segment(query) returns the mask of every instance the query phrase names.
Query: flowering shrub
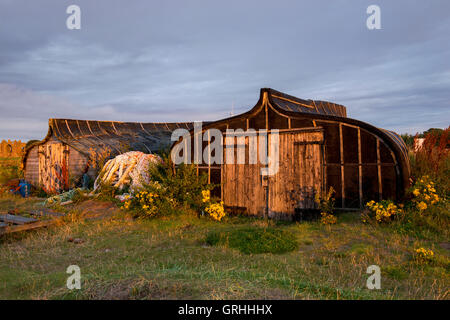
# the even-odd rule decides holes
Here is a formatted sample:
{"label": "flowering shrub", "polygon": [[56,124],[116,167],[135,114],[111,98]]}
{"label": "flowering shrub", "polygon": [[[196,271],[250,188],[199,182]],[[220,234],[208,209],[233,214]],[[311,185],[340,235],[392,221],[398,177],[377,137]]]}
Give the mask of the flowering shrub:
{"label": "flowering shrub", "polygon": [[212,189],[213,186],[207,183],[208,178],[206,174],[197,175],[197,170],[195,165],[191,164],[183,164],[176,166],[173,163],[169,154],[165,155],[162,155],[162,162],[155,166],[151,166],[149,169],[149,173],[150,181],[157,184],[161,187],[157,189],[151,187],[147,188],[149,191],[158,193],[162,199],[170,198],[174,200],[174,209],[189,208],[199,211],[204,209],[205,203],[203,193],[202,191]]}
{"label": "flowering shrub", "polygon": [[122,208],[126,210],[134,210],[138,212],[140,216],[147,217],[153,217],[161,213],[161,211],[166,211],[163,206],[168,202],[174,201],[170,199],[163,199],[156,193],[150,192],[146,190],[142,190],[133,196],[129,195],[125,195],[124,200],[123,206]]}
{"label": "flowering shrub", "polygon": [[332,214],[334,210],[334,201],[333,194],[335,191],[331,186],[329,190],[326,195],[322,198],[321,198],[319,193],[316,193],[315,197],[315,201],[321,211],[321,223],[324,224],[333,224],[337,223],[337,218]]}
{"label": "flowering shrub", "polygon": [[202,201],[204,205],[204,211],[213,219],[217,221],[221,221],[224,216],[225,218],[226,214],[226,213],[224,209],[223,202],[219,202],[219,203],[211,201],[211,197],[210,190],[203,190],[202,193]]}
{"label": "flowering shrub", "polygon": [[426,175],[417,180],[412,189],[412,193],[414,197],[413,202],[418,210],[421,212],[425,211],[428,207],[434,205],[440,201],[439,196],[437,195],[435,187],[433,181],[430,180],[429,176]]}
{"label": "flowering shrub", "polygon": [[[197,175],[197,171],[195,166],[182,164],[174,167],[169,154],[162,154],[162,161],[154,166],[149,166],[149,183],[143,185],[142,189],[124,201],[123,209],[132,210],[139,216],[148,217],[153,217],[157,215],[162,215],[175,214],[183,212],[203,211],[212,204],[210,190],[214,187],[207,183],[207,175]],[[214,206],[209,209],[218,220],[222,219],[223,215],[218,207]]]}
{"label": "flowering shrub", "polygon": [[367,222],[367,220],[371,220],[375,219],[375,221],[379,223],[386,222],[390,222],[396,217],[404,211],[396,205],[390,200],[384,200],[380,202],[376,202],[373,200],[365,204],[369,212],[369,213],[363,217],[363,222]]}
{"label": "flowering shrub", "polygon": [[420,263],[424,263],[432,261],[434,257],[434,253],[432,250],[428,250],[422,247],[423,248],[416,249],[415,252],[415,257],[416,261]]}
{"label": "flowering shrub", "polygon": [[154,216],[157,212],[157,208],[155,205],[155,199],[159,198],[158,197],[158,194],[150,193],[146,191],[142,191],[136,195],[136,199],[138,200],[141,207],[145,212],[147,216]]}
{"label": "flowering shrub", "polygon": [[326,212],[322,212],[321,215],[321,223],[324,224],[335,224],[337,223],[337,219],[334,215],[325,213]]}
{"label": "flowering shrub", "polygon": [[223,203],[224,202],[219,202],[221,203],[212,203],[208,205],[205,209],[205,210],[209,215],[212,218],[217,221],[221,221],[223,217],[225,217],[226,214],[224,210]]}

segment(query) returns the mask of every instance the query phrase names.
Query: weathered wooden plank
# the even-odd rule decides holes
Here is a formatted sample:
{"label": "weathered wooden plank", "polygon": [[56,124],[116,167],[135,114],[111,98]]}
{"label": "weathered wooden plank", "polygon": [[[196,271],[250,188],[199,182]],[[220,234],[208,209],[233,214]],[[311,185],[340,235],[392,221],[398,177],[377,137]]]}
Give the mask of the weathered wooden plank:
{"label": "weathered wooden plank", "polygon": [[[294,213],[297,206],[298,198],[296,195],[296,191],[300,190],[299,189],[298,174],[300,168],[300,164],[298,162],[297,157],[298,146],[292,144],[289,149],[286,153],[286,159],[289,159],[286,162],[286,166],[292,170],[292,172],[290,176],[289,187],[290,190],[293,190],[291,197],[294,197],[293,202],[293,211]],[[298,141],[298,135],[294,135],[293,142]]]}
{"label": "weathered wooden plank", "polygon": [[41,210],[35,210],[30,212],[31,215],[36,216],[47,216],[60,217],[65,215],[63,214],[58,212],[52,211],[46,208],[45,208]]}
{"label": "weathered wooden plank", "polygon": [[[323,149],[322,150],[322,145],[315,145],[314,148],[314,156],[313,163],[319,164],[314,166],[315,170],[314,177],[314,192],[319,194],[320,196],[323,188],[323,168],[322,161],[323,157],[322,153]],[[313,196],[312,203],[312,207],[315,208],[316,206],[314,199],[315,193]]]}
{"label": "weathered wooden plank", "polygon": [[25,179],[34,185],[39,185],[39,164],[38,147],[34,147],[29,151],[27,159],[25,166]]}
{"label": "weathered wooden plank", "polygon": [[[262,181],[261,170],[263,167],[260,160],[256,166],[257,173],[256,178],[257,176],[257,189],[258,187],[257,196],[257,202],[258,200],[257,209],[257,213],[261,214],[265,212],[266,208],[266,197],[267,199],[266,191],[263,185]],[[258,144],[258,155],[261,151],[260,150],[260,144]],[[260,136],[258,140],[262,139]]]}
{"label": "weathered wooden plank", "polygon": [[[249,151],[250,153],[249,146],[249,137],[245,137],[244,157],[245,156],[244,162],[247,164],[243,166],[243,177],[244,181],[249,181],[250,177],[249,172],[249,155],[250,157]],[[249,203],[251,198],[250,196],[251,184],[247,183],[243,183],[243,196],[244,202]],[[248,122],[248,118],[247,121]],[[248,127],[248,123],[247,124]]]}
{"label": "weathered wooden plank", "polygon": [[0,235],[4,234],[8,234],[10,233],[23,231],[35,229],[49,226],[55,223],[57,221],[53,220],[48,220],[44,221],[39,221],[32,223],[20,225],[11,226],[7,226],[2,228],[0,228]]}
{"label": "weathered wooden plank", "polygon": [[[285,205],[288,201],[286,194],[279,194],[279,188],[280,180],[284,179],[286,187],[288,184],[286,180],[284,168],[282,163],[281,163],[277,174],[270,177],[269,190],[269,209],[275,213],[280,213],[283,209],[283,205]],[[279,155],[281,159],[284,158],[285,144],[286,136],[289,134],[279,135],[279,150],[280,154]],[[271,156],[274,151],[269,144],[269,151]]]}
{"label": "weathered wooden plank", "polygon": [[[294,212],[296,204],[296,198],[291,191],[296,189],[294,183],[295,185],[294,176],[288,171],[291,171],[291,167],[289,165],[289,161],[285,161],[291,158],[291,155],[294,148],[293,142],[295,138],[295,134],[288,134],[283,139],[283,144],[279,146],[283,146],[284,150],[279,150],[280,156],[279,166],[281,171],[285,172],[284,177],[279,177],[285,180],[285,192],[279,190],[276,192],[280,193],[280,192],[284,193],[284,199],[280,198],[285,201],[285,212],[292,215]],[[279,183],[279,188],[280,190],[281,183]]]}
{"label": "weathered wooden plank", "polygon": [[[247,174],[246,181],[248,181],[248,199],[249,203],[248,208],[248,214],[256,215],[258,210],[257,208],[257,204],[255,199],[257,199],[257,193],[256,195],[257,190],[258,180],[259,175],[257,171],[257,165],[258,164],[254,163],[247,166]],[[250,138],[248,138],[249,156],[249,160],[251,155],[251,154],[256,155],[256,160],[257,162],[258,148],[258,144],[257,146],[258,141],[256,136],[256,145],[254,142],[251,149],[250,147],[251,143],[250,142]]]}
{"label": "weathered wooden plank", "polygon": [[0,216],[0,221],[2,221],[17,224],[25,224],[38,221],[36,219],[24,217],[22,216],[7,214],[3,214],[1,215]]}

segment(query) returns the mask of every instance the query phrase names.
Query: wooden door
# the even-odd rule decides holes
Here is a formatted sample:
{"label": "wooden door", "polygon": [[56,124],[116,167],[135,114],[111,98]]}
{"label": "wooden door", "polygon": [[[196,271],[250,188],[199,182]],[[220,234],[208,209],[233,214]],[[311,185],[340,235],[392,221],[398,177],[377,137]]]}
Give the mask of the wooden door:
{"label": "wooden door", "polygon": [[68,189],[69,185],[68,172],[68,164],[69,146],[59,143],[47,143],[39,146],[39,185],[48,193],[58,193]]}
{"label": "wooden door", "polygon": [[[248,135],[242,138],[238,136],[226,138],[234,140],[234,149],[232,154],[228,153],[224,150],[224,163],[222,166],[222,199],[227,207],[232,207],[228,210],[235,210],[241,212],[245,211],[249,215],[261,215],[264,211],[266,207],[266,194],[262,183],[261,174],[261,170],[264,166],[258,161],[255,163],[250,163],[250,153],[258,155],[260,146],[259,143],[260,137],[256,136],[253,144],[249,143],[251,138]],[[245,150],[245,157],[244,161],[238,161],[238,150]],[[231,156],[234,161],[229,161]]]}
{"label": "wooden door", "polygon": [[[227,206],[244,210],[250,215],[256,215],[263,216],[267,211],[270,217],[288,219],[295,213],[295,208],[315,208],[314,198],[315,192],[321,192],[323,184],[322,162],[323,154],[323,132],[321,128],[313,128],[311,129],[299,129],[287,130],[279,132],[278,151],[279,155],[277,172],[266,178],[261,175],[261,171],[266,165],[261,164],[259,156],[255,164],[250,163],[250,152],[259,154],[261,146],[260,142],[261,136],[257,137],[256,147],[249,145],[249,137],[247,136],[239,142],[238,137],[235,138],[234,163],[228,162],[225,155],[225,162],[222,168],[222,199]],[[245,163],[237,163],[237,151],[240,147],[245,149]],[[267,145],[269,158],[275,155],[275,150]],[[271,141],[271,133],[267,141]]]}
{"label": "wooden door", "polygon": [[322,192],[323,186],[323,132],[320,128],[310,130],[296,130],[281,132],[279,134],[279,167],[277,173],[269,178],[268,187],[268,201],[269,217],[280,218],[284,219],[295,214],[295,208],[304,209],[314,209],[316,206],[314,201],[315,193]]}

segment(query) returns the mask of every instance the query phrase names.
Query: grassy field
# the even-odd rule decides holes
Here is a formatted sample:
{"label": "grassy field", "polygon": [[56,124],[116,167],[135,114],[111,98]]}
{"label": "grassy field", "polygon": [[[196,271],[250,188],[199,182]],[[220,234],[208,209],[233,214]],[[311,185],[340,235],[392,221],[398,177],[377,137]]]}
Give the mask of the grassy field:
{"label": "grassy field", "polygon": [[[401,234],[390,226],[374,226],[363,224],[357,212],[338,215],[339,224],[331,226],[318,223],[274,223],[256,219],[233,217],[221,222],[186,214],[175,217],[163,217],[147,220],[133,220],[111,204],[90,201],[72,207],[67,217],[56,226],[46,229],[0,237],[0,299],[449,299],[449,243],[443,234]],[[245,254],[223,242],[213,247],[206,240],[213,233],[226,233],[232,231],[266,229],[292,233],[298,245],[294,251],[281,254]],[[23,211],[41,206],[39,200],[25,200],[10,196],[1,196],[0,211],[16,208]],[[82,289],[70,291],[66,287],[66,267],[76,264],[81,268]],[[380,291],[366,289],[367,267],[374,264],[380,266],[382,274]],[[431,248],[435,253],[435,262],[427,264],[417,264],[412,257],[414,250],[419,247]],[[68,238],[81,238],[83,243],[68,242]]]}

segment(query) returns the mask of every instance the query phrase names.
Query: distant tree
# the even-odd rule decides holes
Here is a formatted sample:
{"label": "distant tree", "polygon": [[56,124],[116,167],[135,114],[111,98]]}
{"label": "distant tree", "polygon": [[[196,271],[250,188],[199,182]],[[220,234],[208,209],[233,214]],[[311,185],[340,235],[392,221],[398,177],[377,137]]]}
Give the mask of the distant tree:
{"label": "distant tree", "polygon": [[431,135],[435,137],[439,140],[441,136],[444,131],[443,129],[437,128],[431,128],[423,132],[423,137],[426,137],[427,135]]}
{"label": "distant tree", "polygon": [[401,136],[406,145],[410,148],[414,148],[414,140],[418,138],[425,138],[428,136],[433,136],[436,141],[440,141],[442,135],[446,130],[439,128],[431,128],[421,133],[417,133],[414,135],[409,134],[405,133],[406,134],[401,134]]}
{"label": "distant tree", "polygon": [[437,146],[440,144],[444,147],[448,149],[450,147],[450,143],[449,139],[450,137],[449,135],[447,135],[450,127],[445,130],[438,128],[431,128],[426,131],[423,133],[423,137],[429,139],[427,140],[432,140],[436,141],[435,146]]}
{"label": "distant tree", "polygon": [[414,144],[414,136],[410,134],[404,133],[406,134],[401,134],[401,137],[407,146],[409,148],[413,148]]}

